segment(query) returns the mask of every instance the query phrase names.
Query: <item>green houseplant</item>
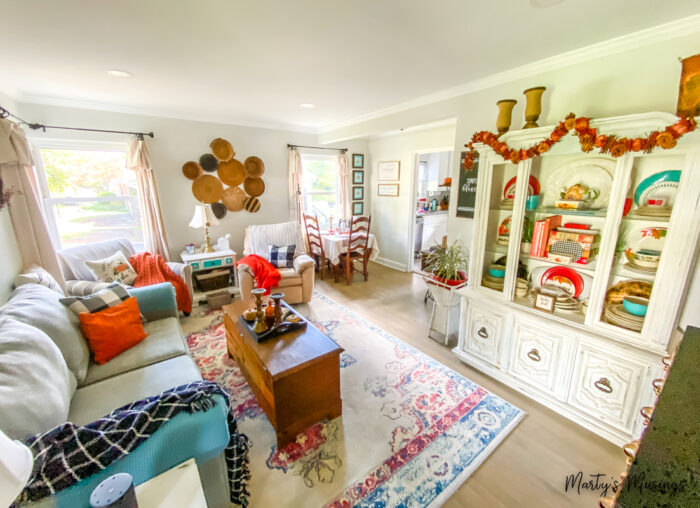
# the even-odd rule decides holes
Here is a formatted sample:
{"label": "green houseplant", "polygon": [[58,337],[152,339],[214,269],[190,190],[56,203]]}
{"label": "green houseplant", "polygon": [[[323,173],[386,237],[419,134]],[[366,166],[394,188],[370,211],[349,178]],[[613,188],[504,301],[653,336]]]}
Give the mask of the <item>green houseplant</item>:
{"label": "green houseplant", "polygon": [[467,279],[469,253],[460,240],[455,240],[452,244],[445,246],[438,246],[437,249],[430,253],[426,261],[426,267],[435,280],[451,286],[459,285]]}

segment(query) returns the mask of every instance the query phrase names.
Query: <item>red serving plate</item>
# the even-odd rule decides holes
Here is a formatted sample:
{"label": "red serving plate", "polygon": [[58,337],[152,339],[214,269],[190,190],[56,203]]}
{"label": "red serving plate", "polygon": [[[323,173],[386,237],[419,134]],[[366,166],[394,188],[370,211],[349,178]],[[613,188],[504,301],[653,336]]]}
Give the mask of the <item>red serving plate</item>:
{"label": "red serving plate", "polygon": [[544,286],[549,281],[557,277],[562,277],[570,281],[574,285],[575,291],[573,297],[576,298],[582,293],[584,284],[582,277],[574,270],[572,268],[559,266],[550,268],[543,273],[540,282],[540,286]]}
{"label": "red serving plate", "polygon": [[[516,177],[512,177],[507,183],[504,188],[504,199],[513,199],[515,190],[514,186],[516,181]],[[529,180],[529,185],[532,192],[527,195],[540,195],[540,185],[538,180],[534,176],[530,175]],[[513,189],[512,194],[508,192],[512,185]]]}

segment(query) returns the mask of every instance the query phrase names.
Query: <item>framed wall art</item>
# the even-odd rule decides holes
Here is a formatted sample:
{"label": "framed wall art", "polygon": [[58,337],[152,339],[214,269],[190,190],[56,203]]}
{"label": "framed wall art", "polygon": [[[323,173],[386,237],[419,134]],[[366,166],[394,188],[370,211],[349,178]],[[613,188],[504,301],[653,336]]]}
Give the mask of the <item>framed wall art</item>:
{"label": "framed wall art", "polygon": [[362,170],[354,170],[352,173],[352,183],[355,185],[360,185],[364,184],[364,171]]}
{"label": "framed wall art", "polygon": [[363,202],[353,202],[352,207],[352,215],[363,215],[364,211],[363,206]]}
{"label": "framed wall art", "polygon": [[363,168],[364,166],[364,154],[352,154],[352,168]]}
{"label": "framed wall art", "polygon": [[355,200],[363,200],[364,198],[364,187],[360,186],[355,186],[351,189],[353,190],[353,195],[352,199]]}
{"label": "framed wall art", "polygon": [[399,197],[399,184],[378,184],[378,196]]}
{"label": "framed wall art", "polygon": [[377,181],[398,181],[400,176],[400,161],[385,161],[378,163],[378,174]]}

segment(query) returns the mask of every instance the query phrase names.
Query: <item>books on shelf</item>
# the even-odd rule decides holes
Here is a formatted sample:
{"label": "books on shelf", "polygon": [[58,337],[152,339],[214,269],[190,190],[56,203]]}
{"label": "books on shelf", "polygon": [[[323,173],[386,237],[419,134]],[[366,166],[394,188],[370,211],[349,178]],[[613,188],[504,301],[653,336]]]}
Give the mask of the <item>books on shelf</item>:
{"label": "books on shelf", "polygon": [[540,257],[545,257],[547,245],[551,231],[561,225],[562,219],[562,215],[555,215],[544,218],[543,220],[535,221],[533,228],[531,252],[530,251],[531,256]]}

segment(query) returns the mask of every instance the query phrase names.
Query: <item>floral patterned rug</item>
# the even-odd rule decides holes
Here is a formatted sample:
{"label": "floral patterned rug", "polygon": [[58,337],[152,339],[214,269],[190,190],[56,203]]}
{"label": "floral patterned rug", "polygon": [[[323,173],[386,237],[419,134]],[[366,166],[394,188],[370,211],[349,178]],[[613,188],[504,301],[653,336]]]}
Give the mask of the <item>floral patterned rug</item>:
{"label": "floral patterned rug", "polygon": [[277,449],[274,431],[237,366],[227,355],[222,312],[201,306],[182,322],[189,346],[205,379],[217,382],[231,394],[232,407],[241,429],[251,440],[251,506],[299,507],[400,506],[439,506],[458,488],[519,422],[525,416],[522,411],[351,312],[316,291],[312,303],[296,306],[311,322],[345,349],[341,356],[341,394],[343,401],[343,415],[331,421],[320,422],[312,426],[281,450]]}

